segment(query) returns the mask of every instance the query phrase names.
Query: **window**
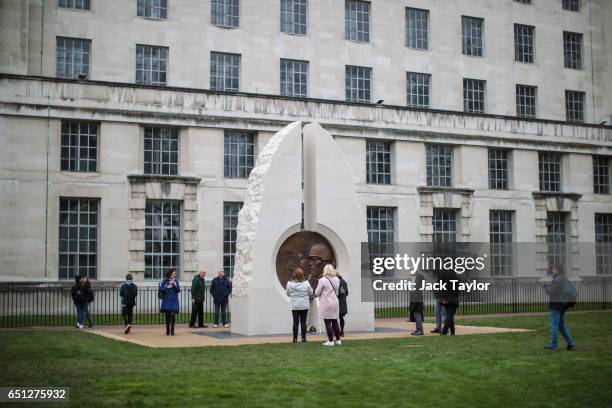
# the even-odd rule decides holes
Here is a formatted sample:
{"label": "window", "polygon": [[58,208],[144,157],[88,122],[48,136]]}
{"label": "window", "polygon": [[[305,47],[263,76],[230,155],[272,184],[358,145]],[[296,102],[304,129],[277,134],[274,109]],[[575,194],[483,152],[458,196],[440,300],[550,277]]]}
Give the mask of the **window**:
{"label": "window", "polygon": [[211,52],[210,81],[210,87],[212,90],[225,91],[239,91],[240,67],[241,56],[238,54],[231,54],[227,53]]}
{"label": "window", "polygon": [[486,81],[481,80],[469,79],[463,79],[464,97],[464,111],[474,113],[485,113],[485,101]]}
{"label": "window", "polygon": [[561,192],[561,154],[548,152],[539,152],[539,179],[540,191],[557,192]]}
{"label": "window", "polygon": [[457,224],[456,217],[457,211],[453,209],[445,209],[435,208],[433,214],[432,222],[433,230],[433,243],[453,243],[457,242]]}
{"label": "window", "polygon": [[307,0],[281,0],[281,32],[297,35],[305,35],[307,31]]}
{"label": "window", "polygon": [[145,279],[161,280],[170,268],[176,268],[177,278],[180,274],[180,252],[181,218],[180,203],[177,201],[147,200],[145,207]]}
{"label": "window", "polygon": [[565,68],[576,69],[582,69],[582,49],[583,35],[579,33],[567,32],[563,32],[564,56],[564,64]]}
{"label": "window", "polygon": [[[379,256],[393,256],[395,253],[394,247],[395,235],[395,221],[394,216],[395,212],[395,208],[391,207],[367,207],[367,221],[368,243],[369,253],[370,259]],[[392,274],[392,271],[384,271],[383,276]]]}
{"label": "window", "polygon": [[165,85],[167,79],[168,47],[163,47],[143,45],[136,45],[136,84],[155,85]]}
{"label": "window", "polygon": [[577,91],[566,90],[565,94],[566,104],[566,119],[568,122],[579,123],[583,123],[585,115],[584,111],[584,107],[585,93]]}
{"label": "window", "polygon": [[61,156],[60,163],[62,171],[81,172],[97,172],[98,129],[98,125],[94,123],[66,121],[62,121],[61,128]]}
{"label": "window", "polygon": [[515,55],[515,61],[526,63],[534,63],[534,49],[535,27],[521,24],[514,24],[514,33]]}
{"label": "window", "polygon": [[428,49],[428,25],[429,11],[420,9],[410,8],[406,8],[405,14],[406,24],[406,44],[408,48],[421,49],[425,50]]}
{"label": "window", "polygon": [[580,10],[580,0],[562,0],[562,8],[565,10],[579,12]]}
{"label": "window", "polygon": [[367,183],[376,184],[391,184],[391,143],[382,141],[367,141],[366,151],[367,150],[366,160],[367,170]]}
{"label": "window", "polygon": [[167,0],[138,0],[137,5],[137,16],[148,18],[159,19],[167,19]]}
{"label": "window", "polygon": [[440,187],[450,187],[452,184],[452,146],[443,145],[430,144],[426,146],[426,160],[427,182],[427,186]]}
{"label": "window", "polygon": [[144,129],[144,174],[151,175],[178,175],[178,129],[174,128],[148,127]]}
{"label": "window", "polygon": [[515,0],[513,1],[519,3],[524,4],[531,4],[531,0]]}
{"label": "window", "polygon": [[60,78],[79,79],[87,79],[89,75],[89,68],[91,41],[84,39],[57,37],[56,42],[56,76]]}
{"label": "window", "polygon": [[497,190],[505,190],[509,189],[509,151],[504,149],[496,149],[492,148],[488,150],[489,176],[489,188]]}
{"label": "window", "polygon": [[60,198],[59,227],[59,279],[71,279],[81,274],[93,279],[97,279],[97,251],[98,229],[98,216],[99,200],[90,198]]}
{"label": "window", "polygon": [[252,133],[237,131],[226,131],[224,138],[224,178],[248,178],[250,172],[253,168],[254,164],[254,136]]}
{"label": "window", "polygon": [[497,210],[490,210],[490,253],[491,276],[511,276],[513,272],[513,211]]}
{"label": "window", "polygon": [[548,266],[548,275],[552,274],[552,267],[557,264],[560,264],[564,266],[567,264],[567,252],[566,243],[567,239],[566,234],[566,213],[560,212],[548,212],[546,226],[547,224]]}
{"label": "window", "polygon": [[63,8],[79,10],[90,10],[90,0],[58,0],[58,7]]}
{"label": "window", "polygon": [[235,263],[236,243],[237,236],[238,214],[244,204],[241,202],[223,202],[223,268],[227,277],[232,277]]}
{"label": "window", "polygon": [[281,74],[280,81],[281,96],[300,97],[307,97],[308,81],[308,71],[309,63],[306,61],[284,59],[280,59],[280,70]]}
{"label": "window", "polygon": [[483,40],[484,20],[480,18],[462,16],[462,51],[464,55],[473,56],[483,56]]}
{"label": "window", "polygon": [[372,68],[353,66],[346,66],[346,100],[349,102],[356,102],[369,103],[371,100],[371,80]]}
{"label": "window", "polygon": [[594,194],[610,194],[610,160],[608,157],[596,156],[593,159],[593,168],[594,190]]}
{"label": "window", "polygon": [[524,85],[516,84],[516,102],[517,116],[524,118],[536,118],[536,113],[537,109],[536,106],[537,87],[533,86]]}
{"label": "window", "polygon": [[609,214],[595,214],[595,231],[596,253],[597,275],[607,275],[612,274],[612,214],[608,213]]}
{"label": "window", "polygon": [[421,73],[407,72],[406,76],[407,80],[407,104],[409,107],[422,108],[430,108],[430,93],[431,75]]}
{"label": "window", "polygon": [[212,24],[223,27],[239,27],[239,0],[211,0],[211,8]]}
{"label": "window", "polygon": [[370,3],[368,2],[356,0],[345,0],[345,38],[348,40],[360,42],[369,42],[369,13]]}

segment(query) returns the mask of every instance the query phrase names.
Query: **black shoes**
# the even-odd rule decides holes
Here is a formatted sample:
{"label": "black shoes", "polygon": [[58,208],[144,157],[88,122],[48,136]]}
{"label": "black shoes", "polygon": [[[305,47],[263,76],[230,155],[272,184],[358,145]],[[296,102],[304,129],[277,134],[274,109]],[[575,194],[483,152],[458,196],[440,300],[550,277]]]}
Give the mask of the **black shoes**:
{"label": "black shoes", "polygon": [[440,333],[440,330],[436,328],[436,329],[431,330],[430,333]]}
{"label": "black shoes", "polygon": [[307,341],[306,337],[303,337],[301,341],[302,341],[302,343],[308,342]]}
{"label": "black shoes", "polygon": [[195,324],[191,324],[190,323],[189,328],[196,328]]}
{"label": "black shoes", "polygon": [[423,331],[413,331],[412,333],[411,331],[411,335],[416,336],[422,336],[424,335]]}
{"label": "black shoes", "polygon": [[575,345],[573,344],[571,345],[567,345],[567,351],[573,351],[573,350],[575,347]]}
{"label": "black shoes", "polygon": [[204,324],[205,325],[199,325],[196,327],[201,328],[208,328],[208,326]]}

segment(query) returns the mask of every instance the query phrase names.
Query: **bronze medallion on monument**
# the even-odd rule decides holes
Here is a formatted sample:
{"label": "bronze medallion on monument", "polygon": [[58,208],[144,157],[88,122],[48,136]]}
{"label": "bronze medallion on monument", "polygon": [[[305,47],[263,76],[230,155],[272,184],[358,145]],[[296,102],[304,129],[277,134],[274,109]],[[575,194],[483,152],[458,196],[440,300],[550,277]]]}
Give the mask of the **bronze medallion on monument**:
{"label": "bronze medallion on monument", "polygon": [[298,267],[302,268],[306,277],[314,288],[322,275],[324,266],[328,264],[336,265],[336,261],[333,249],[328,240],[320,234],[312,231],[301,231],[290,236],[283,242],[277,254],[276,261],[276,270],[278,278],[283,287],[286,287],[287,282],[291,280],[294,270]]}

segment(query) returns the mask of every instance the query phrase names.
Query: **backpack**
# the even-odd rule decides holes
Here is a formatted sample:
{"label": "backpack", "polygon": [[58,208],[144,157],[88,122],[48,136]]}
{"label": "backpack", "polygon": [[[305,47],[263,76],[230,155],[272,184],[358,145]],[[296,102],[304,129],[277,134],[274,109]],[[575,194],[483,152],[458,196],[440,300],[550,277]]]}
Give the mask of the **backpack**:
{"label": "backpack", "polygon": [[560,301],[568,307],[573,307],[575,306],[578,295],[577,291],[575,287],[572,282],[568,279],[564,279],[563,287],[561,292]]}

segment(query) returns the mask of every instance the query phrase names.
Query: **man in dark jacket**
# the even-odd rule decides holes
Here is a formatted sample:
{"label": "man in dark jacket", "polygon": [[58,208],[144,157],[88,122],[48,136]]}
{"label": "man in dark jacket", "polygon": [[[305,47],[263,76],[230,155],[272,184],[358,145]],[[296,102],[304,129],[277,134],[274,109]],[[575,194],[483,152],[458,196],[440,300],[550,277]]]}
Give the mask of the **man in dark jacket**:
{"label": "man in dark jacket", "polygon": [[127,334],[131,331],[133,315],[133,309],[136,304],[136,299],[138,292],[137,285],[133,281],[132,275],[129,272],[126,276],[126,282],[122,284],[120,289],[120,293],[122,308],[122,315],[124,322],[124,333]]}
{"label": "man in dark jacket", "polygon": [[89,297],[89,296],[85,282],[86,277],[83,275],[79,275],[75,277],[75,282],[71,290],[71,294],[73,301],[75,305],[77,316],[77,320],[76,327],[82,330],[84,319],[85,311]]}
{"label": "man in dark jacket", "polygon": [[224,270],[218,270],[218,276],[213,279],[211,283],[210,292],[213,298],[214,306],[214,327],[217,328],[219,323],[219,313],[221,310],[221,318],[224,327],[229,327],[226,314],[227,310],[229,296],[232,291],[231,281],[225,277]]}
{"label": "man in dark jacket", "polygon": [[416,323],[415,331],[410,334],[420,336],[424,335],[423,326],[423,315],[424,311],[423,294],[422,286],[424,279],[423,274],[418,270],[415,275],[415,290],[411,292],[410,297],[410,301],[409,308],[413,315]]}
{"label": "man in dark jacket", "polygon": [[566,342],[568,351],[574,350],[575,345],[568,328],[564,320],[564,316],[569,306],[562,298],[567,278],[564,276],[561,264],[557,264],[552,267],[553,278],[551,282],[543,287],[549,298],[549,323],[552,337],[550,343],[544,348],[551,350],[555,350],[558,345],[558,332],[560,331]]}
{"label": "man in dark jacket", "polygon": [[445,314],[444,323],[440,335],[446,335],[450,332],[451,335],[455,335],[455,330],[454,317],[459,305],[459,292],[457,288],[453,288],[450,280],[459,280],[459,277],[454,270],[443,270],[440,271],[440,281],[446,284],[446,289],[441,291],[439,295],[439,300],[444,310]]}
{"label": "man in dark jacket", "polygon": [[340,330],[341,328],[340,336],[344,338],[345,317],[348,312],[347,301],[347,297],[349,293],[348,290],[348,284],[339,273],[338,276],[340,284],[338,291],[339,308],[339,312]]}
{"label": "man in dark jacket", "polygon": [[196,316],[198,321],[198,328],[205,328],[208,326],[204,324],[203,307],[205,299],[205,281],[206,271],[202,270],[197,274],[193,277],[191,288],[192,310],[189,328],[195,328]]}

